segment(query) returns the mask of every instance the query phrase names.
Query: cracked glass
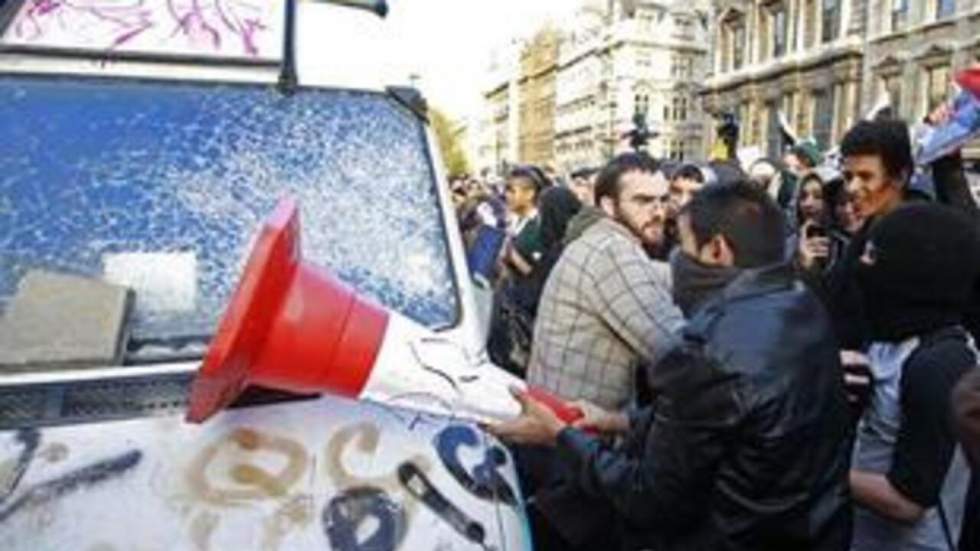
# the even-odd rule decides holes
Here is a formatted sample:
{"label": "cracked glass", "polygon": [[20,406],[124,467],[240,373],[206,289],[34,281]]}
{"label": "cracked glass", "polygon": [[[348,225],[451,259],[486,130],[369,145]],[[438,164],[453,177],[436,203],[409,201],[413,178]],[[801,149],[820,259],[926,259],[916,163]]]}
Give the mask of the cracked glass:
{"label": "cracked glass", "polygon": [[138,356],[140,342],[158,342],[211,334],[236,284],[258,227],[282,197],[293,196],[300,204],[303,254],[308,260],[328,268],[353,287],[382,304],[434,329],[454,325],[459,306],[423,123],[386,94],[307,88],[287,97],[270,87],[102,79],[5,76],[0,78],[0,217],[0,314],[10,304],[24,275],[32,271],[70,274],[128,285],[136,291],[131,347]]}

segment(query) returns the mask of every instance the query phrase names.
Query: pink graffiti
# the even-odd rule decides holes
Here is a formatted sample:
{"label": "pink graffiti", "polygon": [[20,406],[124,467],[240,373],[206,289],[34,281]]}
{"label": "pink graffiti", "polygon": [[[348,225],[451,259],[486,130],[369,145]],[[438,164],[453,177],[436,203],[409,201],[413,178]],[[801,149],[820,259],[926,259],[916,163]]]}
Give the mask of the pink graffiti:
{"label": "pink graffiti", "polygon": [[[88,47],[95,46],[112,50],[144,38],[155,47],[173,46],[192,50],[222,52],[223,46],[237,44],[242,53],[249,56],[259,56],[258,35],[269,28],[262,20],[262,15],[269,11],[268,7],[245,0],[117,0],[28,0],[11,27],[14,37],[21,41],[33,43],[69,38],[75,43]],[[151,30],[156,30],[159,36],[149,36]]]}
{"label": "pink graffiti", "polygon": [[[254,17],[241,17],[239,14],[240,6],[226,6],[224,2],[217,1],[216,7],[223,23],[230,29],[233,29],[241,39],[243,47],[246,53],[253,56],[258,55],[258,49],[255,43],[255,34],[259,31],[263,31],[267,29],[266,25],[260,20]],[[254,9],[256,6],[250,6]]]}

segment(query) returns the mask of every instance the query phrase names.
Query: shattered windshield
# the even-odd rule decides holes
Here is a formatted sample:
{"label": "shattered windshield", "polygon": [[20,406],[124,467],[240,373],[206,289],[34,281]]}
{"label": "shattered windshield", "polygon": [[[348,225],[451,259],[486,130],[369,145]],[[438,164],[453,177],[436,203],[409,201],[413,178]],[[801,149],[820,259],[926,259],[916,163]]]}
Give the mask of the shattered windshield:
{"label": "shattered windshield", "polygon": [[[2,76],[0,84],[0,240],[0,314],[14,302],[24,275],[40,272],[80,276],[127,287],[135,291],[135,307],[130,315],[131,349],[137,352],[139,343],[211,334],[238,280],[254,235],[265,217],[284,196],[296,197],[301,208],[303,255],[385,305],[433,328],[454,325],[458,306],[443,223],[422,125],[418,118],[385,95],[334,90],[303,90],[285,97],[270,87],[93,79]],[[65,317],[82,314],[65,310]]]}

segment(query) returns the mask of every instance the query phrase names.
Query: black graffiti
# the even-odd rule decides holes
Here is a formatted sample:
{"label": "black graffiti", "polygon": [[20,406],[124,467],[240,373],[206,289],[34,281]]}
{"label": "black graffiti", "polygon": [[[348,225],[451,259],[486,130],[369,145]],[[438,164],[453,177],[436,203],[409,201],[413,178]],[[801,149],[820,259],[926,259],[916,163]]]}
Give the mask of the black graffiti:
{"label": "black graffiti", "polygon": [[[340,551],[394,551],[401,543],[406,533],[406,516],[403,508],[395,502],[382,489],[367,486],[350,489],[333,498],[326,506],[322,513],[323,527],[332,549]],[[377,520],[378,526],[374,532],[363,541],[358,541],[358,529],[369,517]]]}
{"label": "black graffiti", "polygon": [[485,548],[486,530],[481,523],[471,518],[451,502],[438,490],[418,467],[409,461],[400,465],[398,469],[399,480],[409,493],[424,504],[468,540]]}
{"label": "black graffiti", "polygon": [[40,432],[35,428],[25,428],[18,431],[16,435],[16,440],[21,444],[22,448],[21,452],[17,459],[9,476],[6,487],[0,487],[0,504],[4,503],[7,499],[16,489],[24,474],[33,460],[40,445],[41,437]]}
{"label": "black graffiti", "polygon": [[497,500],[512,505],[517,505],[517,497],[512,487],[498,470],[507,464],[507,455],[499,446],[490,446],[485,451],[483,461],[474,467],[472,474],[468,472],[459,459],[459,449],[463,446],[476,448],[479,444],[478,434],[473,428],[463,425],[452,425],[439,432],[435,437],[434,444],[441,462],[449,472],[466,490],[482,499],[489,500]]}
{"label": "black graffiti", "polygon": [[26,489],[19,497],[4,508],[0,510],[0,523],[5,521],[20,510],[40,506],[73,492],[114,478],[128,471],[137,465],[142,460],[142,453],[138,450],[132,450],[116,457],[97,462],[52,480],[39,483]]}

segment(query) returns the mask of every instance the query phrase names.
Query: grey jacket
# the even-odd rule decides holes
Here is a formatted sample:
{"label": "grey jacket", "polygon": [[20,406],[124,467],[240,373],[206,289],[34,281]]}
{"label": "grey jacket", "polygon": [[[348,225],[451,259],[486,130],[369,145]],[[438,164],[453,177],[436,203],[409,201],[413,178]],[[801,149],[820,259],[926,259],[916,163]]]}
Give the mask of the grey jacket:
{"label": "grey jacket", "polygon": [[633,396],[636,364],[642,358],[652,365],[670,348],[683,324],[682,315],[672,302],[670,271],[665,263],[650,260],[637,239],[628,229],[604,216],[566,248],[545,284],[535,324],[528,380],[567,399],[586,399],[608,409],[622,409]]}

